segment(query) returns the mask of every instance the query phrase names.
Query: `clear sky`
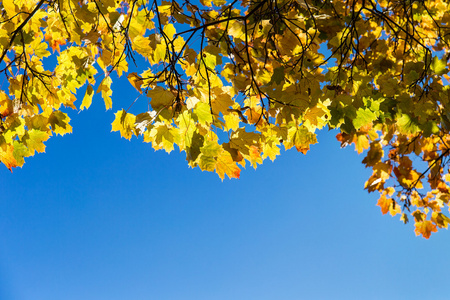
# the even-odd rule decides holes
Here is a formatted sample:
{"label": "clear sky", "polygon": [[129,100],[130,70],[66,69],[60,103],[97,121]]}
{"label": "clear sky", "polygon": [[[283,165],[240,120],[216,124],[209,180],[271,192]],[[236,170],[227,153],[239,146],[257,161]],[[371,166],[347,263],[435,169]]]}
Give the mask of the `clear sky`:
{"label": "clear sky", "polygon": [[91,108],[78,114],[69,111],[74,129],[73,134],[50,138],[46,152],[27,159],[23,169],[17,169],[11,174],[3,165],[0,171],[1,192],[0,203],[0,300],[45,300],[196,299],[448,299],[450,233],[446,229],[434,234],[429,241],[415,236],[412,224],[404,225],[396,218],[382,215],[376,204],[377,196],[363,190],[364,183],[370,174],[353,148],[341,149],[334,137],[336,132],[324,132],[319,135],[319,143],[305,156],[293,150],[285,152],[273,163],[269,161],[255,170],[250,167],[242,171],[240,180],[220,180],[216,174],[188,168],[184,153],[153,151],[151,146],[135,139],[131,142],[110,131],[114,111],[130,104],[130,86],[115,86],[113,111],[105,112],[101,98],[96,98]]}

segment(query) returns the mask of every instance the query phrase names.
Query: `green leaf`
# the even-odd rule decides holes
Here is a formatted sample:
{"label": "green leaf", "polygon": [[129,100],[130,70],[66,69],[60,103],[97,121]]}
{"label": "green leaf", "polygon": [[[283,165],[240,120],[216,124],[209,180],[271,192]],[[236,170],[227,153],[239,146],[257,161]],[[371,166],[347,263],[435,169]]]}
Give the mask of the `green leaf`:
{"label": "green leaf", "polygon": [[208,124],[212,123],[213,119],[211,113],[211,108],[207,103],[199,102],[196,106],[194,110],[195,114],[197,115],[198,119],[201,124]]}
{"label": "green leaf", "polygon": [[284,79],[285,78],[284,67],[277,67],[279,68],[275,68],[271,79],[271,82],[275,82],[276,84],[280,84]]}
{"label": "green leaf", "polygon": [[373,112],[367,108],[363,109],[359,108],[356,113],[356,117],[352,122],[355,128],[355,129],[359,129],[377,119],[377,115]]}
{"label": "green leaf", "polygon": [[13,146],[14,146],[13,155],[13,156],[17,163],[17,166],[22,166],[24,163],[24,157],[30,156],[29,155],[29,151],[27,147],[22,143],[21,143],[18,141],[14,141]]}
{"label": "green leaf", "polygon": [[438,75],[442,75],[448,73],[447,67],[447,63],[445,58],[440,59],[436,56],[434,56],[430,68],[431,66],[431,70]]}
{"label": "green leaf", "polygon": [[217,156],[221,150],[221,147],[217,142],[213,141],[206,141],[204,145],[200,150],[203,155],[211,157],[217,157]]}
{"label": "green leaf", "polygon": [[204,136],[195,131],[191,139],[191,144],[190,146],[186,148],[186,158],[189,162],[193,162],[197,159],[201,152],[201,147],[203,147],[204,141]]}
{"label": "green leaf", "polygon": [[414,134],[421,130],[420,129],[416,123],[416,121],[406,114],[402,114],[397,120],[397,125],[400,132],[406,134]]}
{"label": "green leaf", "polygon": [[190,147],[192,142],[192,137],[196,128],[195,122],[192,117],[191,112],[187,110],[186,109],[183,113],[178,116],[177,120],[179,129],[178,132],[179,133],[178,138],[176,141],[177,143],[180,147],[180,149],[185,149],[186,147]]}
{"label": "green leaf", "polygon": [[427,121],[423,126],[424,136],[429,137],[433,134],[435,134],[439,133],[440,130],[435,121]]}

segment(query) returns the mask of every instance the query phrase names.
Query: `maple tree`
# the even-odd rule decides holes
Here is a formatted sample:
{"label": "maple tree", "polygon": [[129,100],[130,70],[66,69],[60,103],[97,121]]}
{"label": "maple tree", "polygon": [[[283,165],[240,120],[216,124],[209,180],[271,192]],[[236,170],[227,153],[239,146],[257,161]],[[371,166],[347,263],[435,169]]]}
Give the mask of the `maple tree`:
{"label": "maple tree", "polygon": [[[415,223],[415,232],[427,238],[439,228],[447,228],[450,220],[443,211],[449,208],[450,110],[449,66],[450,50],[450,5],[447,1],[381,0],[277,0],[255,1],[239,0],[162,1],[140,0],[5,0],[0,3],[0,71],[3,76],[0,93],[0,161],[10,169],[24,165],[24,158],[45,150],[44,142],[54,135],[63,135],[72,131],[65,107],[82,110],[90,107],[94,94],[100,93],[107,109],[112,108],[112,83],[114,78],[125,76],[141,96],[137,100],[147,104],[148,109],[131,113],[133,106],[116,112],[112,128],[128,139],[140,135],[156,149],[185,151],[189,166],[217,173],[221,177],[238,178],[242,167],[248,164],[255,167],[267,158],[274,160],[282,148],[289,149],[293,147],[304,154],[317,142],[316,131],[324,128],[340,130],[337,138],[342,147],[353,144],[357,152],[366,154],[362,164],[374,170],[365,187],[368,191],[381,193],[378,203],[383,214],[400,215],[405,224],[410,217]],[[81,103],[75,104],[78,90],[85,94],[79,97]]]}

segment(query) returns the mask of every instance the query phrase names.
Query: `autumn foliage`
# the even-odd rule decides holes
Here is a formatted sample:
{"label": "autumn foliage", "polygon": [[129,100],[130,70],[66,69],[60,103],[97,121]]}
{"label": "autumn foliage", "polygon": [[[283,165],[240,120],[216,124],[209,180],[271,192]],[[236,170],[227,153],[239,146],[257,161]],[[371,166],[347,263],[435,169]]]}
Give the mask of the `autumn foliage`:
{"label": "autumn foliage", "polygon": [[[63,135],[72,131],[66,107],[76,110],[88,109],[95,94],[100,94],[107,110],[112,108],[112,81],[124,75],[141,96],[128,102],[116,114],[111,128],[125,138],[140,137],[157,149],[185,151],[189,166],[216,173],[221,177],[239,178],[241,168],[250,165],[255,168],[267,158],[274,160],[283,149],[295,148],[304,154],[316,143],[316,131],[322,129],[339,129],[337,140],[344,146],[353,145],[358,153],[364,153],[363,164],[374,171],[365,186],[368,192],[380,192],[378,204],[383,214],[399,215],[402,222],[415,221],[415,233],[426,238],[441,228],[447,228],[450,196],[449,154],[450,150],[450,93],[448,72],[450,53],[450,5],[447,1],[329,0],[227,1],[221,0],[177,1],[123,0],[5,0],[0,3],[0,71],[2,75],[0,94],[0,160],[9,169],[24,165],[24,158],[45,150],[44,142],[54,135]],[[149,109],[137,112],[131,103],[144,102]]]}

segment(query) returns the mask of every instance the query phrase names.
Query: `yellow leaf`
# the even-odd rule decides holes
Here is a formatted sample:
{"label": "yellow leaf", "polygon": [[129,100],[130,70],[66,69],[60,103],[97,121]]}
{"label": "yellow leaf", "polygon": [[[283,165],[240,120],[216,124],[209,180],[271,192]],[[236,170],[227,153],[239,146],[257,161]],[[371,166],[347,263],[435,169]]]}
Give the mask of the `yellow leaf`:
{"label": "yellow leaf", "polygon": [[200,100],[196,97],[188,97],[186,101],[186,108],[189,110],[193,109]]}
{"label": "yellow leaf", "polygon": [[139,76],[138,76],[136,72],[135,72],[128,74],[128,76],[127,77],[132,86],[141,93],[142,93],[141,85],[143,84],[143,79]]}
{"label": "yellow leaf", "polygon": [[92,102],[92,100],[94,92],[92,85],[88,85],[86,89],[85,95],[82,101],[80,108],[82,110],[85,108],[89,108]]}
{"label": "yellow leaf", "polygon": [[122,110],[115,113],[115,119],[112,124],[112,130],[110,131],[120,131],[121,136],[129,140],[132,136],[134,130],[136,117],[122,109]]}
{"label": "yellow leaf", "polygon": [[[12,0],[5,0],[7,1],[2,1],[3,7],[5,10],[9,18],[13,18],[17,14],[17,10],[18,10],[16,6]],[[5,19],[7,19],[6,17]]]}
{"label": "yellow leaf", "polygon": [[229,130],[236,131],[239,127],[239,125],[241,120],[238,114],[236,113],[231,113],[227,115],[222,116],[224,117],[226,129]]}
{"label": "yellow leaf", "polygon": [[187,110],[186,110],[182,112],[184,113],[180,113],[177,119],[178,127],[179,128],[178,133],[179,133],[176,140],[175,141],[178,145],[180,148],[180,150],[184,150],[188,147],[191,147],[192,142],[192,138],[196,129],[195,121],[193,119],[191,113]]}
{"label": "yellow leaf", "polygon": [[437,212],[433,212],[432,215],[432,220],[441,228],[445,228],[447,229],[450,222],[450,218],[443,214],[444,213]]}
{"label": "yellow leaf", "polygon": [[67,133],[71,133],[72,131],[72,126],[69,125],[70,118],[64,113],[60,111],[53,111],[48,118],[48,122],[51,126],[52,127],[52,131],[56,133],[57,134],[63,135]]}
{"label": "yellow leaf", "polygon": [[110,77],[111,76],[108,76],[104,78],[100,84],[96,92],[98,93],[101,92],[105,105],[106,109],[108,110],[112,108],[112,102],[111,98],[112,92],[111,88],[112,80]]}
{"label": "yellow leaf", "polygon": [[227,87],[222,87],[224,88],[219,88],[215,89],[215,95],[211,102],[213,114],[217,115],[220,113],[224,114],[224,115],[229,113],[228,109],[235,103],[232,99],[233,95],[231,90]]}
{"label": "yellow leaf", "polygon": [[201,124],[208,125],[211,123],[212,123],[213,119],[211,112],[211,107],[206,103],[202,102],[198,102],[194,110],[194,111],[198,118],[199,123]]}
{"label": "yellow leaf", "polygon": [[159,44],[157,44],[155,49],[153,53],[153,64],[157,64],[165,60],[166,58],[167,50],[168,52],[166,45],[161,43]]}
{"label": "yellow leaf", "polygon": [[22,143],[16,140],[15,140],[13,144],[13,155],[17,163],[18,164],[16,165],[21,167],[24,163],[24,157],[26,157],[30,155],[30,152],[28,148]]}
{"label": "yellow leaf", "polygon": [[204,5],[208,7],[211,7],[212,5],[212,0],[200,0],[200,2],[203,6]]}
{"label": "yellow leaf", "polygon": [[391,216],[394,216],[398,214],[401,214],[402,212],[400,205],[398,205],[398,203],[393,200],[392,200],[391,204],[389,208],[389,214],[390,212]]}
{"label": "yellow leaf", "polygon": [[230,24],[228,31],[228,34],[235,38],[242,39],[244,39],[244,34],[243,30],[244,26],[238,21],[231,21]]}
{"label": "yellow leaf", "polygon": [[7,145],[4,150],[3,147],[0,147],[0,160],[12,173],[12,168],[18,166],[18,164],[16,160],[13,155],[14,147],[13,145]]}
{"label": "yellow leaf", "polygon": [[317,129],[321,129],[327,123],[330,118],[330,112],[327,107],[330,103],[330,101],[328,100],[324,102],[319,101],[319,102],[315,107],[311,108],[308,109],[303,118],[304,121],[304,125],[310,132],[314,132],[316,128]]}
{"label": "yellow leaf", "polygon": [[289,128],[288,133],[288,141],[285,142],[286,149],[290,149],[292,146],[296,146],[297,151],[301,152],[305,155],[309,150],[311,145],[317,143],[316,135],[308,131],[305,127],[300,126],[297,126]]}
{"label": "yellow leaf", "polygon": [[[379,162],[373,166],[373,174],[365,184],[365,189],[368,189],[369,192],[372,192],[376,190],[383,190],[384,186],[384,182],[390,178],[391,170],[391,166],[387,163]],[[392,196],[392,190],[388,188],[387,193]]]}
{"label": "yellow leaf", "polygon": [[133,49],[140,54],[147,57],[151,55],[153,52],[152,48],[150,46],[150,42],[149,38],[144,37],[140,35],[138,35],[133,41]]}
{"label": "yellow leaf", "polygon": [[173,36],[177,33],[176,32],[175,28],[172,23],[171,25],[170,23],[166,25],[165,24],[163,31],[169,40],[173,40]]}
{"label": "yellow leaf", "polygon": [[158,86],[153,89],[147,92],[147,96],[151,98],[150,104],[154,110],[158,110],[164,107],[168,107],[172,105],[175,98],[175,95],[170,91],[160,86]]}
{"label": "yellow leaf", "polygon": [[240,169],[234,161],[230,153],[226,151],[222,151],[217,157],[216,168],[215,168],[217,173],[222,180],[223,180],[225,175],[226,175],[230,178],[239,178],[240,174]]}
{"label": "yellow leaf", "polygon": [[25,143],[30,152],[30,155],[34,155],[34,151],[41,152],[45,152],[45,145],[42,143],[47,140],[48,140],[49,136],[48,133],[40,130],[34,129],[32,129],[28,131],[25,139],[24,140]]}
{"label": "yellow leaf", "polygon": [[169,154],[174,148],[175,135],[177,134],[176,130],[172,127],[165,124],[161,122],[156,122],[154,127],[150,130],[150,140],[154,149],[157,150],[162,149],[166,150]]}
{"label": "yellow leaf", "polygon": [[450,182],[450,174],[448,173],[443,176],[445,181]]}
{"label": "yellow leaf", "polygon": [[222,147],[215,141],[206,141],[202,147],[200,149],[201,154],[202,154],[199,161],[199,166],[201,170],[211,171],[211,172],[215,170],[216,166],[216,159],[220,152],[223,151]]}
{"label": "yellow leaf", "polygon": [[226,4],[226,0],[212,0],[213,4],[216,6],[220,6]]}
{"label": "yellow leaf", "polygon": [[367,167],[372,166],[379,162],[383,156],[384,153],[382,149],[381,145],[379,141],[375,141],[370,144],[370,149],[367,154],[367,155],[362,162],[367,165],[365,166]]}
{"label": "yellow leaf", "polygon": [[362,133],[362,135],[358,135],[357,138],[355,145],[355,149],[357,150],[358,154],[362,153],[364,150],[369,148],[369,141],[365,134],[364,136]]}
{"label": "yellow leaf", "polygon": [[276,156],[280,155],[280,149],[275,143],[271,144],[266,144],[263,144],[263,159],[267,157],[269,157],[270,160],[273,161],[275,160]]}

